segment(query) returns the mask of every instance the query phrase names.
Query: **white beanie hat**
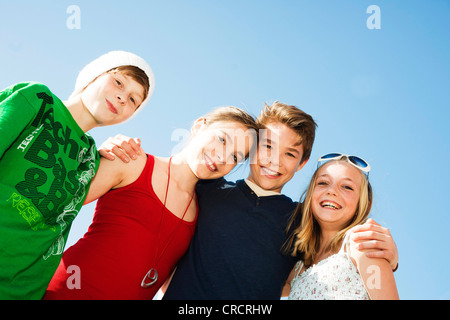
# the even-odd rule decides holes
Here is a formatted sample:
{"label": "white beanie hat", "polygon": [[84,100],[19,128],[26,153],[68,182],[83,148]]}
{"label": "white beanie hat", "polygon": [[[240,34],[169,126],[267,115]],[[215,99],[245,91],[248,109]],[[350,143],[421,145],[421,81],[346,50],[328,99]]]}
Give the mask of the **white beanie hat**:
{"label": "white beanie hat", "polygon": [[99,57],[88,64],[81,70],[76,80],[75,87],[69,99],[81,93],[84,88],[97,77],[106,72],[117,67],[129,65],[137,67],[144,71],[149,80],[148,94],[146,98],[139,107],[128,120],[134,117],[137,113],[141,111],[150,98],[154,90],[154,83],[155,81],[153,72],[149,65],[140,57],[132,53],[124,51],[112,51]]}

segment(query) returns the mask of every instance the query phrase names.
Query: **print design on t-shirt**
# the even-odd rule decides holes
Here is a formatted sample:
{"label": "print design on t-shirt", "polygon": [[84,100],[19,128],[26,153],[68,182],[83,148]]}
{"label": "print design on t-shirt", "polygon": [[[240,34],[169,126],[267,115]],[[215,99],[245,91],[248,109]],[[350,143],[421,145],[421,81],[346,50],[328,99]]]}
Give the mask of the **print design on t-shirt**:
{"label": "print design on t-shirt", "polygon": [[[56,226],[60,226],[60,234],[43,257],[44,261],[52,255],[58,255],[62,254],[65,244],[63,232],[76,216],[81,202],[84,201],[84,196],[87,191],[88,186],[95,174],[95,144],[88,149],[80,146],[77,142],[70,138],[72,131],[66,124],[65,129],[62,124],[54,119],[54,109],[50,108],[45,111],[47,105],[53,105],[53,98],[43,91],[36,94],[42,101],[38,114],[32,124],[36,129],[21,142],[17,148],[25,153],[24,158],[34,165],[25,172],[23,181],[17,183],[15,187],[18,193],[13,193],[9,199],[13,207],[22,207],[21,215],[31,226],[33,221],[38,221],[42,215],[44,221],[32,227],[33,230],[50,227],[56,232]],[[71,170],[67,172],[63,159],[58,155],[61,149],[67,154],[70,159],[77,160],[79,164],[78,170]],[[73,199],[65,206],[68,197]],[[51,172],[52,176],[48,176],[49,168],[52,168]],[[47,171],[40,169],[45,167]],[[83,140],[88,138],[82,136]]]}

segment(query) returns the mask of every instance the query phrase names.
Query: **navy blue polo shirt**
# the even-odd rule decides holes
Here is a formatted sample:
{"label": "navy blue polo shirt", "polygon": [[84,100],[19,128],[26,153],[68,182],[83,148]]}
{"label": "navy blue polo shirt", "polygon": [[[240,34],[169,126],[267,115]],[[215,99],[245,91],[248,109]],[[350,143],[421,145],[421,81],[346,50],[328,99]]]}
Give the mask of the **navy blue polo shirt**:
{"label": "navy blue polo shirt", "polygon": [[230,300],[235,299],[280,299],[282,288],[297,259],[282,253],[282,247],[286,240],[286,225],[297,204],[285,195],[278,195],[258,197],[242,179],[234,183],[221,178],[216,180],[200,181],[197,187],[199,210],[198,225],[188,250],[178,264],[177,269],[163,299],[187,300],[194,299]]}

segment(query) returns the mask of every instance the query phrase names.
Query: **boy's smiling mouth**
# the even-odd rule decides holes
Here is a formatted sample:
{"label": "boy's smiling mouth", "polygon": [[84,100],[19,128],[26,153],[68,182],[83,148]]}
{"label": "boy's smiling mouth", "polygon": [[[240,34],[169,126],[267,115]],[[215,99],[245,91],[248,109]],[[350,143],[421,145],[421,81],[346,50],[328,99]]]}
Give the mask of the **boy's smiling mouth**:
{"label": "boy's smiling mouth", "polygon": [[279,177],[281,174],[278,172],[262,166],[260,166],[262,175],[266,176],[266,177],[274,179],[275,178]]}

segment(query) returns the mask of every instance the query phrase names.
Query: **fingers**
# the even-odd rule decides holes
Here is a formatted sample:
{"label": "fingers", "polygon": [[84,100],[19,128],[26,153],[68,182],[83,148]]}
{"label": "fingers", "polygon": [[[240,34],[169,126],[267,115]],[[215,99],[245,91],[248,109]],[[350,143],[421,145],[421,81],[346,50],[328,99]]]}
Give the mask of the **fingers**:
{"label": "fingers", "polygon": [[398,262],[398,253],[396,245],[389,230],[389,229],[383,227],[371,219],[369,219],[365,224],[357,226],[352,229],[352,233],[349,239],[355,243],[355,248],[359,250],[365,250],[367,258],[384,258],[390,263],[393,268],[395,268]]}
{"label": "fingers", "polygon": [[376,237],[368,237],[366,238],[371,240],[365,240],[361,242],[356,242],[355,240],[355,245],[356,249],[360,250],[364,250],[368,249],[373,250],[387,250],[391,248],[391,246],[390,242],[383,239],[382,238],[376,239]]}
{"label": "fingers", "polygon": [[355,248],[360,251],[365,253],[366,256],[370,258],[379,258],[386,259],[394,268],[397,263],[398,259],[396,259],[396,250],[392,248],[391,242],[376,240],[369,240],[363,242],[355,243]]}
{"label": "fingers", "polygon": [[120,146],[131,158],[135,159],[137,155],[141,155],[141,142],[139,138],[130,138],[123,136],[119,135],[119,137],[116,137],[117,141],[120,142]]}
{"label": "fingers", "polygon": [[351,235],[351,240],[356,241],[354,242],[359,242],[371,240],[391,241],[391,237],[392,238],[390,234],[380,230],[362,230],[357,232],[353,232]]}
{"label": "fingers", "polygon": [[367,257],[372,258],[377,258],[386,259],[390,264],[394,256],[387,250],[379,250],[377,251],[370,251],[365,253]]}
{"label": "fingers", "polygon": [[387,260],[393,270],[395,271],[398,264],[398,256],[397,256],[390,250],[377,250],[375,251],[371,251],[365,252],[365,255],[369,258],[383,259]]}
{"label": "fingers", "polygon": [[359,250],[392,250],[393,244],[393,240],[390,235],[389,230],[380,226],[372,225],[368,228],[362,228],[357,231],[353,232],[349,239],[355,243],[355,247]]}
{"label": "fingers", "polygon": [[[126,151],[123,150],[126,150],[116,145],[115,145],[111,147],[111,152],[124,162],[128,163],[130,160],[130,157],[128,156]],[[136,159],[136,157],[135,155],[131,157],[132,159]]]}
{"label": "fingers", "polygon": [[100,156],[105,158],[109,160],[114,160],[115,158],[115,156],[111,153],[107,151],[104,149],[100,149],[98,150],[100,155]]}
{"label": "fingers", "polygon": [[365,238],[372,236],[376,234],[382,234],[391,237],[391,236],[390,232],[388,228],[385,228],[378,224],[366,223],[365,224],[359,225],[353,228],[352,231],[353,235],[352,233],[353,238],[355,241],[364,239]]}
{"label": "fingers", "polygon": [[134,138],[134,140],[139,147],[139,150],[141,146],[141,142],[140,138]]}
{"label": "fingers", "polygon": [[100,155],[110,160],[114,160],[116,155],[124,162],[128,163],[131,159],[136,160],[137,156],[141,155],[143,151],[140,146],[141,142],[139,138],[130,138],[119,134],[114,137],[110,137],[103,143],[99,149]]}
{"label": "fingers", "polygon": [[[136,159],[139,154],[140,156],[140,147],[134,139],[130,138],[129,138],[125,140],[120,139],[116,139],[114,140],[115,144],[115,150],[119,153],[124,153],[125,158],[127,156],[134,160]],[[119,156],[122,157],[122,154]],[[113,149],[112,151],[115,153]]]}

